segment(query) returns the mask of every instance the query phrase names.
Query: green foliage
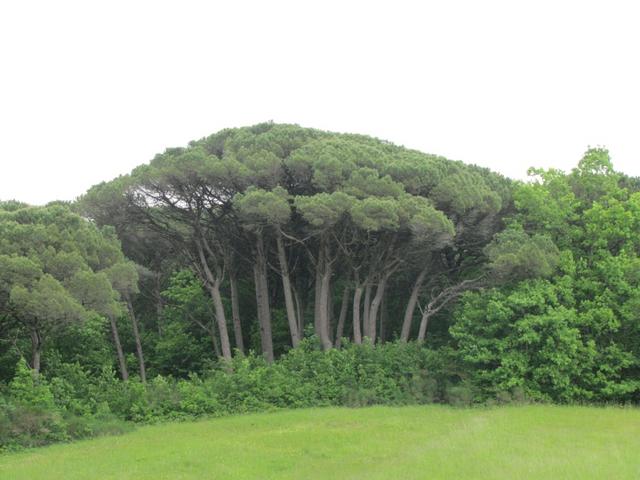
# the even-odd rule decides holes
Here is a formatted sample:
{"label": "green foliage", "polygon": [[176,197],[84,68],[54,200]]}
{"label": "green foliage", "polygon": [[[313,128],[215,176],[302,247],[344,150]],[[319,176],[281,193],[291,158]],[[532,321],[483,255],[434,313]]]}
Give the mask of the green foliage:
{"label": "green foliage", "polygon": [[330,194],[326,193],[322,193],[312,196],[299,196],[295,198],[295,206],[305,220],[315,228],[326,229],[336,224],[350,208],[352,203],[352,198],[342,192],[334,192]]}
{"label": "green foliage", "polygon": [[213,329],[213,308],[210,298],[206,295],[202,284],[190,270],[182,270],[177,272],[170,278],[168,287],[161,293],[166,300],[163,312],[164,334],[155,342],[155,356],[156,370],[163,375],[171,375],[179,377],[186,377],[189,373],[202,371],[208,363],[214,360],[215,354],[212,344],[215,333]]}
{"label": "green foliage", "polygon": [[[481,401],[500,403],[533,399],[562,402],[640,402],[640,193],[637,181],[615,172],[606,149],[590,149],[572,172],[533,169],[528,183],[512,182],[487,170],[406,149],[377,139],[267,123],[222,131],[183,147],[171,148],[126,176],[95,186],[73,206],[58,202],[34,208],[17,202],[0,202],[0,444],[7,448],[85,437],[120,428],[118,422],[151,422],[298,407],[445,402],[460,406]],[[115,352],[123,379],[145,362],[149,381],[117,381],[113,371]],[[13,372],[19,358],[31,352],[30,365],[43,374],[32,374],[23,360]],[[431,349],[408,342],[416,333]],[[346,337],[342,348],[332,348],[338,334]]]}
{"label": "green foliage", "polygon": [[[513,283],[502,288],[468,295],[456,315],[456,322],[451,331],[462,356],[473,373],[474,380],[487,394],[520,387],[531,397],[567,402],[576,401],[595,401],[638,402],[640,398],[640,325],[637,308],[640,303],[640,267],[638,234],[638,198],[618,185],[619,175],[613,171],[606,150],[595,149],[587,152],[577,168],[569,176],[557,171],[537,171],[538,183],[523,186],[515,192],[517,208],[513,227],[500,234],[486,251],[499,275],[507,274]],[[547,277],[547,280],[527,280],[518,283],[524,273],[529,277]]]}
{"label": "green foliage", "polygon": [[18,338],[30,338],[31,344],[32,364],[36,369],[40,369],[40,357],[45,347],[68,328],[76,326],[95,314],[106,316],[116,316],[121,311],[116,294],[105,271],[125,262],[119,243],[112,229],[106,228],[101,230],[71,211],[67,206],[54,204],[46,207],[17,207],[0,211],[0,318],[12,319],[7,324],[7,332],[0,330],[1,334]]}
{"label": "green foliage", "polygon": [[61,416],[56,408],[53,394],[45,379],[31,370],[22,358],[18,363],[15,376],[8,386],[6,398],[0,401],[0,425],[4,425],[0,432],[0,449],[13,448],[20,446],[36,446],[58,441],[62,441],[68,438]]}
{"label": "green foliage", "polygon": [[289,205],[287,191],[280,187],[277,187],[271,191],[267,191],[250,187],[244,194],[237,194],[234,200],[234,205],[247,224],[256,227],[274,225],[279,226],[287,223],[291,214],[291,209]]}
{"label": "green foliage", "polygon": [[193,374],[186,379],[157,376],[145,385],[136,381],[123,382],[116,379],[113,369],[105,368],[95,376],[84,370],[80,365],[60,363],[55,368],[56,375],[49,379],[33,372],[22,360],[5,395],[0,396],[3,407],[1,420],[13,434],[1,437],[0,448],[37,445],[102,434],[106,431],[122,431],[120,421],[144,423],[269,410],[276,408],[297,408],[338,405],[357,406],[388,404],[398,405],[439,402],[461,403],[463,397],[458,370],[452,355],[427,350],[416,344],[388,343],[377,348],[368,343],[360,345],[348,344],[341,350],[322,351],[315,339],[308,339],[282,356],[276,363],[268,364],[263,357],[253,354],[235,357],[230,363],[224,363],[200,376]]}
{"label": "green foliage", "polygon": [[15,376],[9,384],[7,393],[10,399],[19,406],[27,406],[36,409],[46,410],[54,408],[54,397],[46,381],[42,376],[31,370],[23,358],[17,364]]}
{"label": "green foliage", "polygon": [[493,274],[502,281],[516,281],[520,279],[542,277],[549,277],[555,272],[560,260],[560,252],[556,246],[550,238],[539,234],[532,236],[520,229],[511,228],[497,234],[492,242],[486,247],[484,251],[490,262],[490,268]]}

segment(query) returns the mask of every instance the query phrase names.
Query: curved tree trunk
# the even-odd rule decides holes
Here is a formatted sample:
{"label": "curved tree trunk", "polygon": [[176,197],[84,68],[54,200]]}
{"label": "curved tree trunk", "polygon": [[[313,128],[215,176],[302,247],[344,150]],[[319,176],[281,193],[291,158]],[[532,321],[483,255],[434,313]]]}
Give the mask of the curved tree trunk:
{"label": "curved tree trunk", "polygon": [[417,304],[419,293],[427,273],[428,268],[426,265],[421,271],[415,281],[405,310],[400,339],[403,343],[408,341],[415,311]]}
{"label": "curved tree trunk", "polygon": [[198,240],[197,244],[201,268],[205,276],[205,282],[214,306],[215,314],[221,345],[222,355],[225,360],[231,360],[231,350],[228,332],[226,322],[226,317],[220,291],[220,275],[214,276],[206,260],[201,243]]}
{"label": "curved tree trunk", "polygon": [[425,339],[429,320],[433,316],[437,314],[442,309],[452,301],[460,297],[467,290],[479,288],[482,284],[480,283],[483,277],[482,276],[475,279],[469,279],[462,281],[459,283],[448,287],[441,291],[436,297],[431,300],[424,310],[422,316],[417,339],[419,343],[423,343]]}
{"label": "curved tree trunk", "polygon": [[429,320],[432,314],[429,310],[425,310],[421,318],[418,335],[417,339],[418,343],[424,343],[426,335],[427,328]]}
{"label": "curved tree trunk", "polygon": [[129,376],[124,355],[118,332],[116,321],[114,317],[110,315],[109,319],[111,328],[112,336],[116,350],[117,358],[121,375],[122,380],[128,380]]}
{"label": "curved tree trunk", "polygon": [[388,278],[388,274],[386,274],[381,277],[379,282],[377,286],[375,295],[371,303],[368,321],[369,321],[369,337],[371,342],[375,344],[376,338],[377,323],[378,313],[386,287],[387,282]]}
{"label": "curved tree trunk", "polygon": [[294,348],[299,344],[300,337],[293,298],[287,260],[283,242],[282,235],[278,232],[276,239],[280,268],[283,286],[286,310],[292,344]]}
{"label": "curved tree trunk", "polygon": [[220,293],[220,286],[219,281],[215,281],[213,285],[210,285],[209,290],[213,301],[216,319],[221,345],[222,355],[225,360],[231,360],[231,350],[226,321],[222,297]]}

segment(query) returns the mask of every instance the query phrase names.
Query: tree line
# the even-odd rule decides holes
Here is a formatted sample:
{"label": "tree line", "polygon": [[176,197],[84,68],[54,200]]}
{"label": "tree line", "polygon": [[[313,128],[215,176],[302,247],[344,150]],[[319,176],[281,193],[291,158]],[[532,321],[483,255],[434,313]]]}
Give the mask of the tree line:
{"label": "tree line", "polygon": [[61,365],[76,362],[97,373],[106,365],[115,365],[124,381],[133,369],[144,384],[150,373],[183,377],[253,351],[270,363],[309,337],[325,352],[350,344],[416,343],[455,358],[456,371],[487,393],[522,388],[530,395],[561,400],[637,400],[640,347],[638,233],[638,180],[614,171],[606,149],[590,149],[572,172],[532,170],[530,182],[515,182],[489,170],[408,149],[373,138],[269,123],[222,131],[179,148],[171,148],[128,174],[95,186],[75,202],[32,207],[14,201],[0,203],[0,378],[9,381],[19,357],[28,358],[32,369],[54,372]]}

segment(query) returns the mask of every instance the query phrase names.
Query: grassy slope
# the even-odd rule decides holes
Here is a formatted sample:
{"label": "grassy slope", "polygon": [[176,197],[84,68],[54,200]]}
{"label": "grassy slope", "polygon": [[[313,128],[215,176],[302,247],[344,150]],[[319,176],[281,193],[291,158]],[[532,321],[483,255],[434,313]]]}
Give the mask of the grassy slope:
{"label": "grassy slope", "polygon": [[640,478],[640,409],[630,409],[533,406],[486,409],[455,409],[437,406],[422,407],[347,409],[314,409],[231,417],[199,422],[144,427],[124,436],[103,438],[0,457],[0,480],[146,479],[398,479],[635,479]]}

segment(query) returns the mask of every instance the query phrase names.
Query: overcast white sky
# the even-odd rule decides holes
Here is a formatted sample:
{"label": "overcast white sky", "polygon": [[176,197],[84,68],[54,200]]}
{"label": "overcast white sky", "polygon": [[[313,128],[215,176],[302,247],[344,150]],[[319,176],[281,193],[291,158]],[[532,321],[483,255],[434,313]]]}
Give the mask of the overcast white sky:
{"label": "overcast white sky", "polygon": [[607,145],[618,170],[640,176],[640,15],[634,2],[504,1],[377,2],[373,1],[207,1],[15,1],[0,2],[0,199],[14,198],[36,204],[56,199],[73,199],[92,185],[129,171],[170,146],[178,146],[224,128],[271,120],[330,130],[368,134],[416,149],[490,167],[512,177],[523,178],[529,165],[572,169],[588,146]]}

